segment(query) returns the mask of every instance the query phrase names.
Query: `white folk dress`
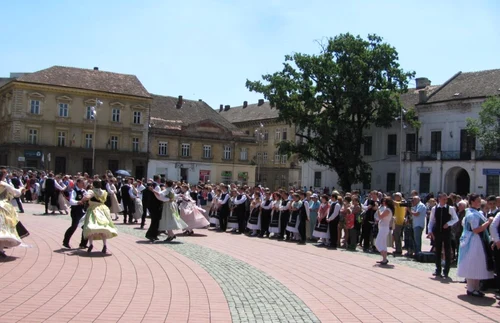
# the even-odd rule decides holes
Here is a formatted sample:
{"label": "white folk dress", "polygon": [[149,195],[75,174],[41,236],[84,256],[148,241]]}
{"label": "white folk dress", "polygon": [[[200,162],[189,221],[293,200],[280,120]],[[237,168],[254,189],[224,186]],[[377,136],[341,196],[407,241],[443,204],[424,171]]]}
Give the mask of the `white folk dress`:
{"label": "white folk dress", "polygon": [[[375,244],[376,247],[379,252],[386,251],[387,251],[387,240],[391,230],[390,226],[393,215],[391,210],[389,209],[390,214],[382,219],[379,220],[378,225],[379,232],[378,232]],[[382,214],[387,208],[385,207],[380,207],[380,214]]]}

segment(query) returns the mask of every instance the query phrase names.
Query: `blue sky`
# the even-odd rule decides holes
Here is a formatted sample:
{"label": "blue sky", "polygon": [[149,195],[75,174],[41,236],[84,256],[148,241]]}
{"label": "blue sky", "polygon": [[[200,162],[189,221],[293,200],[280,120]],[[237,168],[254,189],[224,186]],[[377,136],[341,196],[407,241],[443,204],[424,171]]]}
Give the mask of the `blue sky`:
{"label": "blue sky", "polygon": [[261,96],[244,88],[246,79],[257,80],[264,74],[281,70],[284,55],[294,52],[319,53],[318,40],[348,32],[365,37],[370,33],[376,33],[398,50],[403,69],[416,71],[418,76],[429,77],[433,84],[441,84],[458,71],[471,71],[500,68],[500,1],[492,0],[389,1],[285,0],[252,1],[234,0],[195,0],[173,1],[146,0],[66,1],[47,0],[43,1],[10,1],[2,3],[2,32],[0,36],[0,76],[8,76],[10,72],[31,72],[56,65],[90,68],[97,66],[103,70],[137,75],[151,93],[175,96],[182,95],[187,99],[202,99],[216,109],[220,104],[241,105],[243,101],[256,102]]}

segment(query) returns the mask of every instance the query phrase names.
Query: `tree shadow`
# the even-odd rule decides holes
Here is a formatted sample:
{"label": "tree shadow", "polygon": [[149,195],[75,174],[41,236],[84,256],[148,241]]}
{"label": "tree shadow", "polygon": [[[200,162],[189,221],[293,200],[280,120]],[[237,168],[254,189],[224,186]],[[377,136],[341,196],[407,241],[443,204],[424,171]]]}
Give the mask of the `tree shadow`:
{"label": "tree shadow", "polygon": [[489,297],[477,297],[469,296],[465,294],[461,295],[458,295],[457,298],[472,305],[489,307],[489,306],[493,305],[496,301],[496,299]]}

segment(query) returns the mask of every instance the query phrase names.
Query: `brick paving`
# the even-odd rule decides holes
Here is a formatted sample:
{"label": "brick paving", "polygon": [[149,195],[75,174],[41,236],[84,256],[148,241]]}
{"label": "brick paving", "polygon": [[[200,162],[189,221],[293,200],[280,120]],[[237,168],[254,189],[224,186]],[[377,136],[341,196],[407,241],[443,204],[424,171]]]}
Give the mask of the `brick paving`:
{"label": "brick paving", "polygon": [[[150,244],[136,238],[145,233],[130,226],[118,226],[120,236],[109,241],[109,249],[114,255],[103,257],[98,253],[90,257],[83,251],[61,249],[62,234],[70,222],[51,216],[33,216],[25,214],[20,216],[33,235],[24,240],[33,248],[15,248],[7,252],[15,258],[0,262],[0,322],[229,322],[315,321],[328,322],[493,322],[499,320],[499,307],[493,298],[472,299],[465,296],[465,284],[437,281],[430,276],[428,267],[423,270],[398,263],[385,268],[374,265],[374,259],[354,253],[327,250],[310,245],[302,246],[291,243],[199,230],[204,236],[179,237],[176,244]],[[40,206],[28,205],[27,210],[42,210]],[[77,246],[79,229],[71,243]]]}

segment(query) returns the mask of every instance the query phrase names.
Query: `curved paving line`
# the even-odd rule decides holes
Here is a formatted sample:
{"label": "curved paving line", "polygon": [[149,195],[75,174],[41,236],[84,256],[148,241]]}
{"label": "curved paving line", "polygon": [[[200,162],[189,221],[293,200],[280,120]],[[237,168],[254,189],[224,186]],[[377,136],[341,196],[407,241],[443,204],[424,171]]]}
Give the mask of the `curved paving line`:
{"label": "curved paving line", "polygon": [[[183,242],[181,243],[166,243],[157,245],[167,247],[184,256],[194,261],[210,274],[222,289],[227,300],[233,322],[237,323],[270,322],[321,322],[303,301],[277,280],[245,262],[236,259],[230,256],[208,248],[193,244]],[[144,231],[124,226],[119,226],[117,231],[144,239]],[[51,218],[59,218],[68,219],[68,216],[51,216]]]}

